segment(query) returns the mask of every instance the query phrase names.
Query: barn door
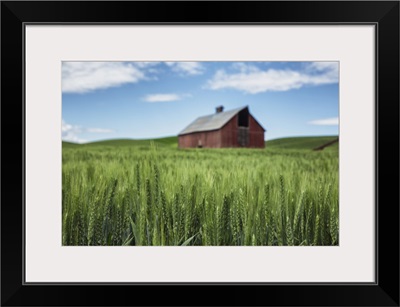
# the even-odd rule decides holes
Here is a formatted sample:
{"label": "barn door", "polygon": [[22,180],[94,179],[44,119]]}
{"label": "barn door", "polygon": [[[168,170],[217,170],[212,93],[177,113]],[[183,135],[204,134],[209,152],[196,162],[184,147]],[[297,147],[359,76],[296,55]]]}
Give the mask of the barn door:
{"label": "barn door", "polygon": [[249,143],[249,128],[247,127],[239,127],[238,134],[238,142],[239,146],[243,147],[247,147]]}

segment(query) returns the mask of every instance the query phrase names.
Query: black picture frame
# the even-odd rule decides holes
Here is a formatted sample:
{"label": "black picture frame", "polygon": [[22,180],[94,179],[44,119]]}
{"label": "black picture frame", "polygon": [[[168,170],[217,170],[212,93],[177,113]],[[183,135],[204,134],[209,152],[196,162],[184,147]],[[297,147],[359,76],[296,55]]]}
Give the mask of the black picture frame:
{"label": "black picture frame", "polygon": [[[62,306],[183,305],[220,305],[253,306],[257,305],[290,306],[399,306],[399,1],[354,1],[342,2],[316,1],[276,2],[272,1],[242,2],[178,2],[92,1],[86,2],[42,1],[2,1],[1,6],[1,224],[1,305],[6,306]],[[24,244],[23,237],[24,221],[23,208],[25,199],[24,160],[24,27],[28,23],[59,24],[82,23],[99,24],[103,23],[214,24],[373,24],[376,30],[376,234],[376,282],[365,284],[339,283],[303,284],[269,283],[239,284],[198,283],[182,284],[43,284],[37,285],[24,283]]]}

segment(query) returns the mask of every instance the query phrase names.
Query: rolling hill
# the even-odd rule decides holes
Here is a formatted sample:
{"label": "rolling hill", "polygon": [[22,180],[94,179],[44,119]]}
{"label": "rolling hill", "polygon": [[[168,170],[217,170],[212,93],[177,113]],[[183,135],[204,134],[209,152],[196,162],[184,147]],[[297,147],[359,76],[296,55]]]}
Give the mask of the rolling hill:
{"label": "rolling hill", "polygon": [[[271,140],[266,142],[266,148],[283,149],[309,149],[311,150],[319,146],[323,145],[336,139],[338,136],[314,136],[312,137],[297,137],[283,138]],[[338,149],[338,143],[335,143],[325,148],[324,150],[331,149]]]}
{"label": "rolling hill", "polygon": [[158,146],[168,146],[172,147],[177,146],[178,138],[173,136],[174,137],[170,137],[151,139],[116,139],[110,140],[98,141],[82,144],[67,142],[63,141],[62,143],[64,148],[73,148],[77,146],[82,147],[106,146],[148,146],[152,143]]}
{"label": "rolling hill", "polygon": [[[72,148],[100,146],[148,146],[152,143],[158,146],[165,147],[163,146],[173,147],[177,147],[178,139],[175,135],[171,137],[153,139],[143,139],[139,140],[131,139],[122,139],[99,141],[83,144],[79,144],[63,141],[63,148]],[[334,140],[338,136],[318,136],[316,137],[297,137],[283,138],[266,141],[266,148],[275,149],[310,150]],[[338,146],[338,143],[334,143],[323,150],[337,150]]]}

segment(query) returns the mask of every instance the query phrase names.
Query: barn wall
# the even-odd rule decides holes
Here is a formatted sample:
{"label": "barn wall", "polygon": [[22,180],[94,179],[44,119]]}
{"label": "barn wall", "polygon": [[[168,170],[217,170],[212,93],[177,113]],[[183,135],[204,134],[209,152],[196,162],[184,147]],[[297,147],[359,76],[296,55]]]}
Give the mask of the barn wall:
{"label": "barn wall", "polygon": [[214,131],[204,132],[200,132],[183,135],[178,137],[178,143],[180,148],[197,148],[200,140],[202,145],[205,148],[217,148],[221,147],[221,140],[220,136],[221,136],[220,130],[216,130]]}
{"label": "barn wall", "polygon": [[238,115],[236,114],[226,125],[221,128],[221,146],[224,147],[239,147],[238,142],[238,125],[237,127],[238,119]]}
{"label": "barn wall", "polygon": [[[238,141],[238,115],[235,115],[221,130],[221,135],[222,133],[221,139],[222,139],[221,143],[222,147],[240,147]],[[249,142],[248,147],[257,148],[265,148],[264,135],[264,130],[256,121],[250,114],[249,116]]]}
{"label": "barn wall", "polygon": [[264,130],[250,114],[249,119],[249,147],[263,148],[265,147],[264,134]]}
{"label": "barn wall", "polygon": [[[235,147],[240,147],[238,141],[238,114],[236,114],[226,125],[219,130],[204,132],[200,132],[183,135],[178,137],[178,143],[180,148],[197,148],[200,140],[203,147],[206,148]],[[264,134],[264,130],[249,113],[249,143],[248,147],[257,148],[265,148]]]}

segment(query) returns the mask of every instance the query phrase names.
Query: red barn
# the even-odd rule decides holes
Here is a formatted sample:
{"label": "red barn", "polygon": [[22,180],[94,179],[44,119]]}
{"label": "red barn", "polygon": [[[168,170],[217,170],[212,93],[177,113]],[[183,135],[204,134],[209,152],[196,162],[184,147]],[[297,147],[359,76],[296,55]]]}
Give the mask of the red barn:
{"label": "red barn", "polygon": [[250,113],[248,106],[223,112],[223,106],[218,106],[215,114],[199,117],[182,131],[178,134],[178,143],[180,148],[188,148],[199,147],[212,148],[235,147],[265,148],[264,134],[265,130]]}

